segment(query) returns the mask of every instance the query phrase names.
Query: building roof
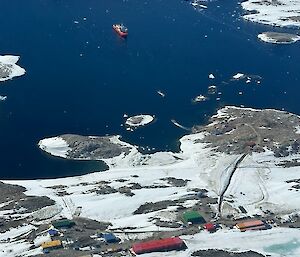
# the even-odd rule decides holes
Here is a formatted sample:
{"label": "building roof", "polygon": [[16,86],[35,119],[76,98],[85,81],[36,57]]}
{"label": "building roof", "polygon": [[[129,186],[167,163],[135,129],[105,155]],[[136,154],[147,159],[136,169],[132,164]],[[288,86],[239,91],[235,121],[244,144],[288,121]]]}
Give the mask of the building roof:
{"label": "building roof", "polygon": [[49,235],[57,235],[58,233],[58,231],[54,229],[49,229],[48,232]]}
{"label": "building roof", "polygon": [[56,228],[66,227],[70,227],[76,224],[75,223],[75,222],[71,220],[65,219],[60,219],[62,220],[57,220],[52,222],[52,225]]}
{"label": "building roof", "polygon": [[62,245],[61,241],[59,240],[52,240],[54,241],[46,242],[42,243],[41,247],[44,249],[52,248],[57,247],[61,247]]}
{"label": "building roof", "polygon": [[252,230],[264,230],[268,228],[265,224],[264,225],[252,227],[249,227],[245,228],[239,230],[242,232]]}
{"label": "building roof", "polygon": [[236,224],[236,227],[240,229],[243,229],[253,227],[259,226],[263,226],[266,224],[263,221],[259,220],[249,220],[251,221],[247,221],[240,223]]}
{"label": "building roof", "polygon": [[185,212],[183,215],[184,218],[196,218],[203,217],[196,211],[187,211],[189,212]]}
{"label": "building roof", "polygon": [[196,211],[187,211],[189,212],[185,212],[183,215],[183,217],[184,221],[188,222],[190,221],[202,219],[204,218]]}
{"label": "building roof", "polygon": [[173,237],[175,238],[167,238],[158,240],[154,240],[140,243],[133,244],[132,249],[134,253],[139,254],[143,253],[159,251],[168,250],[172,250],[182,248],[182,247],[184,244],[183,240],[178,237]]}
{"label": "building roof", "polygon": [[105,239],[106,242],[118,242],[119,240],[114,234],[110,233],[106,233],[101,236]]}
{"label": "building roof", "polygon": [[216,228],[214,224],[212,223],[207,223],[203,226],[206,230],[211,231],[216,229]]}

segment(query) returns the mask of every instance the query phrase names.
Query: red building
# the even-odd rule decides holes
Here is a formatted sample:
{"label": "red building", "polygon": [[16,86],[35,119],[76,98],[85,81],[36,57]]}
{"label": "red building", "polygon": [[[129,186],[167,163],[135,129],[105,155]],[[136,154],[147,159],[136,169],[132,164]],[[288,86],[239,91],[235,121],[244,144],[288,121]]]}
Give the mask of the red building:
{"label": "red building", "polygon": [[216,230],[216,226],[212,223],[207,223],[202,227],[205,229],[210,232],[215,232]]}
{"label": "red building", "polygon": [[180,250],[184,248],[185,248],[185,244],[183,240],[178,237],[173,237],[175,238],[167,238],[158,240],[154,240],[140,243],[137,243],[133,244],[132,248],[132,252],[135,254],[140,254],[154,252],[158,252],[176,250]]}

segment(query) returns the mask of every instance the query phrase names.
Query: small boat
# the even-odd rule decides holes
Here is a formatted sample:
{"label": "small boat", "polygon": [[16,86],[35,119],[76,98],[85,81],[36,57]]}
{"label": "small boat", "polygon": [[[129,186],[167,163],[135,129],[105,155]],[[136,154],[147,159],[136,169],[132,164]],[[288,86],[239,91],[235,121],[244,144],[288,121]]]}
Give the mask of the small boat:
{"label": "small boat", "polygon": [[128,29],[122,24],[115,24],[114,23],[113,28],[119,35],[120,36],[124,38],[127,37],[128,33]]}

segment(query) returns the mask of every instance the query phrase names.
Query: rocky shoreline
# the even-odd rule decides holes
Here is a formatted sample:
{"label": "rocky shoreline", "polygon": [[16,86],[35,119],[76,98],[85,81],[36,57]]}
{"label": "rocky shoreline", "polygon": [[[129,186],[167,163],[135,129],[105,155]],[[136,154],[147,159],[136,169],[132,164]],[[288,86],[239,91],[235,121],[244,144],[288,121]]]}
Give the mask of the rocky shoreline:
{"label": "rocky shoreline", "polygon": [[269,109],[263,110],[258,110],[247,108],[226,107],[218,111],[217,115],[214,116],[209,120],[210,126],[194,126],[193,131],[195,133],[205,133],[206,136],[200,142],[207,143],[211,147],[218,151],[230,154],[241,154],[246,151],[261,152],[267,149],[273,152],[275,157],[283,157],[299,153],[300,139],[300,135],[299,131],[300,125],[300,120],[299,116],[283,111],[273,110]]}

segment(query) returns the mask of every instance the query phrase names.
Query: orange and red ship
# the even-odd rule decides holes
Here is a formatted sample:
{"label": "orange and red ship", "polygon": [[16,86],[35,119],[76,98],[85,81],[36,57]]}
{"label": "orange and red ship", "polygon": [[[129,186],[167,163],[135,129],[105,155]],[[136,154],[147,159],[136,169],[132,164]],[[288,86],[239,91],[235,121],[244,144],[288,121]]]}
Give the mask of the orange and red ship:
{"label": "orange and red ship", "polygon": [[115,24],[114,23],[113,28],[118,34],[120,36],[124,38],[127,37],[128,33],[128,29],[122,24]]}

